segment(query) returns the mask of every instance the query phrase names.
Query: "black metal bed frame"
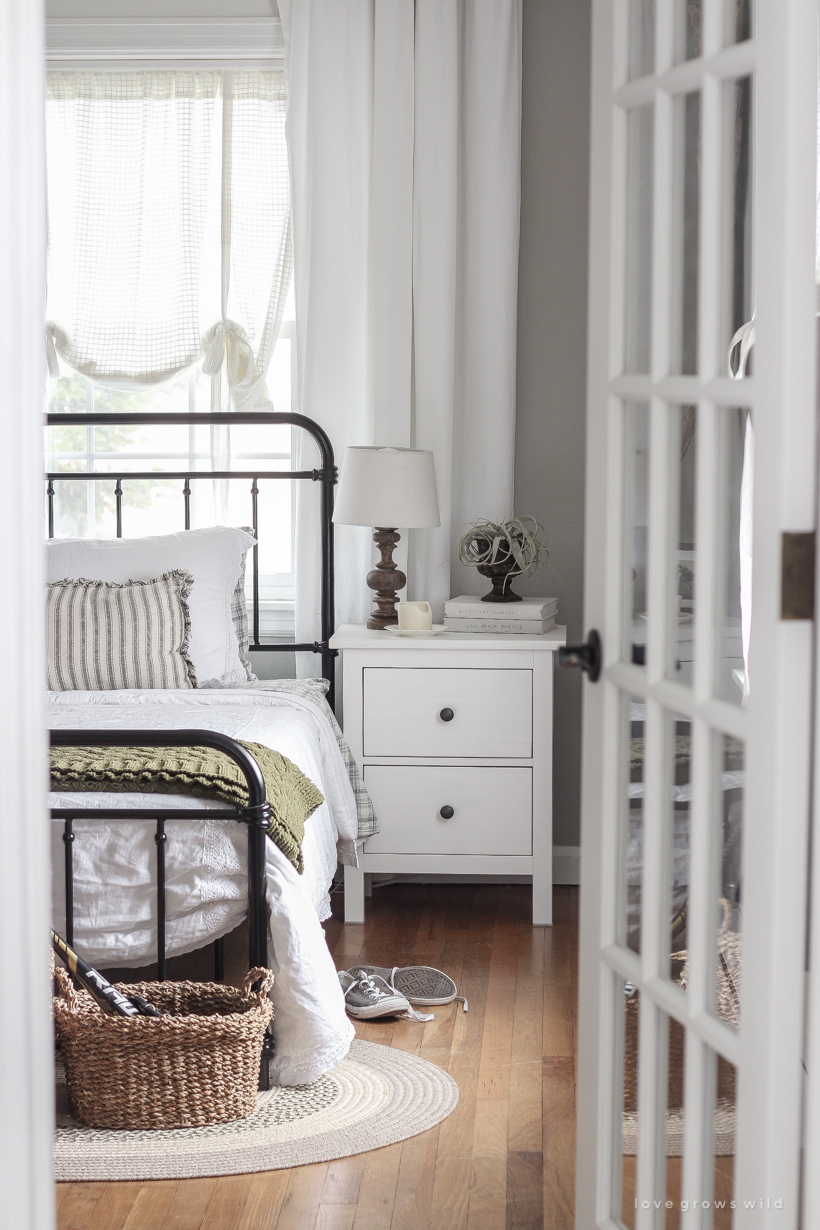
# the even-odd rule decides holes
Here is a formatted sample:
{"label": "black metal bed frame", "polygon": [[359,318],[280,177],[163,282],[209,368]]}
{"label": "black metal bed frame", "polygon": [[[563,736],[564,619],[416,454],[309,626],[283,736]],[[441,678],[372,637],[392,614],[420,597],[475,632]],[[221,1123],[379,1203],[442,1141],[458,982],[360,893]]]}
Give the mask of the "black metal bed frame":
{"label": "black metal bed frame", "polygon": [[[331,442],[321,427],[304,415],[270,412],[241,412],[233,413],[114,413],[48,414],[46,426],[83,425],[294,425],[308,432],[319,446],[322,468],[299,471],[108,471],[50,472],[46,474],[48,537],[54,537],[54,484],[58,481],[114,481],[117,538],[122,537],[122,480],[182,479],[186,530],[190,528],[190,481],[206,479],[251,480],[252,522],[257,544],[252,550],[253,607],[251,652],[310,652],[322,655],[322,676],[329,681],[328,702],[335,707],[335,651],[328,646],[334,627],[334,587],[333,490],[338,478]],[[249,800],[247,808],[205,809],[189,808],[51,809],[52,819],[63,821],[66,940],[74,946],[74,869],[73,865],[74,821],[84,819],[152,819],[156,821],[157,875],[157,950],[158,978],[166,979],[166,899],[165,866],[166,822],[171,819],[220,819],[244,822],[248,830],[248,880],[249,968],[267,965],[267,933],[265,839],[271,812],[261,771],[251,754],[237,741],[225,735],[198,729],[160,731],[98,730],[51,730],[51,746],[163,747],[200,746],[219,749],[240,767],[247,783]],[[262,642],[259,635],[258,504],[259,479],[319,482],[321,486],[321,640],[312,643]],[[214,941],[214,976],[220,982],[224,975],[224,950],[222,938]],[[272,1052],[270,1036],[263,1051],[260,1088],[268,1088],[267,1059]]]}
{"label": "black metal bed frame", "polygon": [[59,413],[46,415],[47,426],[160,425],[255,425],[259,426],[292,425],[306,431],[315,441],[320,451],[322,464],[320,469],[296,471],[231,470],[223,471],[86,471],[50,472],[46,474],[48,538],[54,537],[54,482],[73,481],[114,482],[117,539],[122,537],[122,480],[182,480],[183,488],[185,530],[190,529],[191,480],[251,480],[253,536],[259,538],[258,499],[260,479],[317,482],[321,488],[321,640],[312,642],[261,642],[259,632],[259,590],[258,545],[252,549],[253,609],[250,652],[284,652],[305,651],[322,655],[323,677],[329,681],[328,701],[334,708],[335,694],[334,660],[339,652],[330,648],[328,643],[334,631],[334,546],[332,516],[334,487],[339,479],[332,446],[326,432],[311,419],[299,413],[252,412],[179,413],[136,412],[130,413]]}

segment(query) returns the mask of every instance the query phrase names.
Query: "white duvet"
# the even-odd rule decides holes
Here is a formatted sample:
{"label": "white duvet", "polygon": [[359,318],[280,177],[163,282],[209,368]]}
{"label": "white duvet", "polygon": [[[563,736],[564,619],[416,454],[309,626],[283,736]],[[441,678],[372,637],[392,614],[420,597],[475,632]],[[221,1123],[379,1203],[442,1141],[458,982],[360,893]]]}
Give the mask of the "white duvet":
{"label": "white duvet", "polygon": [[[276,1053],[270,1074],[281,1085],[309,1083],[344,1058],[354,1034],[319,920],[330,916],[328,889],[340,854],[346,862],[358,836],[355,800],[335,735],[320,707],[307,697],[248,687],[237,689],[48,693],[47,718],[50,728],[153,729],[204,728],[268,746],[289,757],[321,791],[326,801],[307,821],[303,848],[305,868],[301,877],[271,841],[267,841],[267,895],[270,911],[269,962],[276,975],[273,992]],[[75,944],[91,964],[138,966],[156,958],[156,855],[154,821],[77,820],[74,825]],[[166,946],[169,957],[195,949],[232,930],[247,914],[247,833],[242,823],[200,819],[168,821],[166,851],[167,899]],[[224,809],[224,804],[176,795],[105,793],[51,794],[52,807],[112,808],[134,805]],[[55,930],[65,926],[62,821],[52,824],[53,905]]]}

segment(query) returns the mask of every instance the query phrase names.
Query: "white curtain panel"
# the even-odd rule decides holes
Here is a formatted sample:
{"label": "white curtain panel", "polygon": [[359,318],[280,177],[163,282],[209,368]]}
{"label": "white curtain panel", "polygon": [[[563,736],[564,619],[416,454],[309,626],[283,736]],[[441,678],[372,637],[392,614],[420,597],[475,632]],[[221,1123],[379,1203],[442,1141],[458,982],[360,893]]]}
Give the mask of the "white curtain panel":
{"label": "white curtain panel", "polygon": [[[431,600],[437,619],[451,593],[486,589],[475,573],[457,564],[457,541],[474,518],[507,516],[513,508],[516,320],[520,177],[521,0],[283,0],[279,0],[287,58],[300,409],[327,429],[340,460],[347,445],[379,443],[434,450],[443,526],[410,534],[407,597]],[[313,639],[319,633],[318,493],[300,488],[297,515],[296,639]],[[373,558],[368,530],[337,526],[337,622],[365,620],[371,602],[364,578]]]}
{"label": "white curtain panel", "polygon": [[[52,375],[57,362],[54,350],[75,370],[109,387],[142,387],[161,382],[204,358],[204,371],[212,378],[213,407],[246,409],[259,402],[278,333],[292,266],[286,135],[286,83],[283,71],[158,71],[58,72],[48,74],[46,114],[49,221],[47,337]],[[231,400],[222,393],[225,373]],[[214,447],[227,450],[224,437]]]}

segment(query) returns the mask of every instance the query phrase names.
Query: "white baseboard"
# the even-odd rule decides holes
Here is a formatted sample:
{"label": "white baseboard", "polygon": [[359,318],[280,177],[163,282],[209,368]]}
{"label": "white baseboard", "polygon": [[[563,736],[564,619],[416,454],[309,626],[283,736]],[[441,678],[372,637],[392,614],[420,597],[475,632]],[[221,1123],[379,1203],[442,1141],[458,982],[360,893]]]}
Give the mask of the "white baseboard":
{"label": "white baseboard", "polygon": [[580,885],[580,846],[553,846],[553,885]]}

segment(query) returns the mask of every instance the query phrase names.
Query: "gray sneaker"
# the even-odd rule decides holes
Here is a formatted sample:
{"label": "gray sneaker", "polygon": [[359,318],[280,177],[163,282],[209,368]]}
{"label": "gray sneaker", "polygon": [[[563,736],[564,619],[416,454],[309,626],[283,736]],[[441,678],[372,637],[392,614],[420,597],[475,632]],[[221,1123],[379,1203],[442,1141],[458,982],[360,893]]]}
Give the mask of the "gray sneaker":
{"label": "gray sneaker", "polygon": [[443,1006],[455,1000],[462,1003],[464,1012],[468,1011],[467,999],[458,995],[456,985],[452,979],[442,971],[426,966],[392,967],[392,968],[364,965],[358,968],[359,972],[373,977],[378,976],[394,991],[405,996],[409,1003],[422,1006]]}
{"label": "gray sneaker", "polygon": [[370,1019],[410,1012],[410,1006],[406,998],[391,987],[380,977],[375,977],[354,966],[350,971],[338,970],[339,979],[343,992],[348,1014],[357,1019]]}

